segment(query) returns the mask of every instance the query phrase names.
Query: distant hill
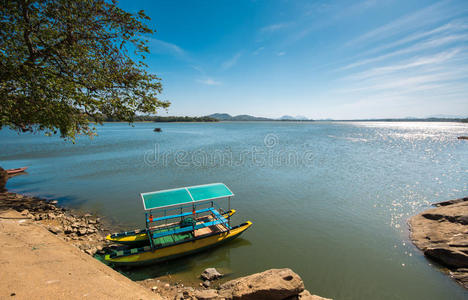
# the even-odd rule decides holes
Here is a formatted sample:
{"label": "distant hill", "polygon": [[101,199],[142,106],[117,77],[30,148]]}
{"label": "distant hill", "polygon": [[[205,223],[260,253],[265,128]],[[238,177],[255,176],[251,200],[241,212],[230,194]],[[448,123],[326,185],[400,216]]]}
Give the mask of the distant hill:
{"label": "distant hill", "polygon": [[288,120],[295,121],[293,120],[299,121],[303,121],[310,120],[307,117],[299,115],[297,116],[293,116],[285,115],[281,117],[278,119],[283,120]]}
{"label": "distant hill", "polygon": [[232,116],[226,113],[216,113],[206,116],[208,117],[216,119],[220,121],[274,121],[274,119],[272,119],[261,117],[257,117],[249,115],[242,115]]}

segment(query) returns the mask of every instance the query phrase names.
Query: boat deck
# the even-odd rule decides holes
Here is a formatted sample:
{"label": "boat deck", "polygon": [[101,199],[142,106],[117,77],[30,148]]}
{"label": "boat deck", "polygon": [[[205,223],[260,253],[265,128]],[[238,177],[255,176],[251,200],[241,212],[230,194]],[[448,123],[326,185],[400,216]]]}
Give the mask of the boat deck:
{"label": "boat deck", "polygon": [[[199,237],[208,234],[226,231],[226,228],[222,224],[214,225],[197,229],[194,231],[187,232],[176,234],[174,234],[153,238],[153,245],[159,247],[176,243],[189,239]],[[197,219],[197,224],[201,224],[215,220],[212,216],[207,216]],[[156,230],[152,233],[161,233],[180,228],[178,225],[170,228],[163,228],[160,230]]]}

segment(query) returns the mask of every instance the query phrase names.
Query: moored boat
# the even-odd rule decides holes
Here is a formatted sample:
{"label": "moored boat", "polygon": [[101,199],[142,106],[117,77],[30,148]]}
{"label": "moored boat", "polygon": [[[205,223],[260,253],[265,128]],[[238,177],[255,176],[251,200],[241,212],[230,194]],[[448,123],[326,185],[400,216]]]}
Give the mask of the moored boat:
{"label": "moored boat", "polygon": [[12,175],[20,173],[26,171],[26,169],[29,167],[20,167],[22,168],[7,169],[6,171],[8,175]]}
{"label": "moored boat", "polygon": [[[211,184],[173,189],[141,194],[145,211],[146,229],[111,235],[105,238],[112,241],[133,246],[133,248],[115,251],[105,256],[107,262],[117,265],[133,266],[160,262],[201,251],[222,244],[239,236],[252,225],[250,221],[231,227],[231,217],[236,211],[230,209],[230,201],[233,194],[227,186],[222,183]],[[228,198],[229,207],[227,212],[223,212],[214,200]],[[139,248],[134,245],[145,245]]]}
{"label": "moored boat", "polygon": [[[117,233],[110,234],[106,236],[106,240],[116,243],[124,245],[133,246],[142,246],[149,245],[150,243],[146,229],[138,229],[140,230],[129,231]],[[236,210],[232,209],[227,212],[222,214],[223,218],[229,219],[234,213],[235,215]],[[170,224],[165,225],[161,225],[160,227],[173,226],[178,224],[175,222]],[[155,230],[159,227],[154,227],[153,229]]]}

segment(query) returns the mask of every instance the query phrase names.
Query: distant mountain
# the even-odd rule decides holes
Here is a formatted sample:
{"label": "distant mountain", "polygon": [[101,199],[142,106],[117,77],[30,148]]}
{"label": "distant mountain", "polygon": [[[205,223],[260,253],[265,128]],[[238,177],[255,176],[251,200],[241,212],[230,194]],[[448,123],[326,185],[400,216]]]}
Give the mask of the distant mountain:
{"label": "distant mountain", "polygon": [[298,115],[299,116],[292,117],[294,116],[285,115],[281,117],[278,119],[283,120],[310,120],[307,117]]}
{"label": "distant mountain", "polygon": [[427,117],[428,118],[445,119],[462,119],[467,118],[467,116],[457,115],[451,115],[440,114],[436,115],[432,115]]}
{"label": "distant mountain", "polygon": [[207,116],[221,121],[231,120],[233,117],[230,115],[226,113],[216,113],[214,114],[209,115]]}
{"label": "distant mountain", "polygon": [[215,113],[207,116],[216,119],[220,121],[271,121],[274,119],[265,118],[261,117],[257,117],[249,115],[242,115],[232,116],[226,113]]}

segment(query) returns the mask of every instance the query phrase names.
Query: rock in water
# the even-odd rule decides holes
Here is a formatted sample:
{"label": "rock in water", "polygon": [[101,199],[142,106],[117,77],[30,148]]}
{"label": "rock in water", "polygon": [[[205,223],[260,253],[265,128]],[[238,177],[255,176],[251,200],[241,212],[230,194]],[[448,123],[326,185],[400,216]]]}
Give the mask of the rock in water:
{"label": "rock in water", "polygon": [[409,223],[411,231],[411,238],[413,242],[419,249],[423,251],[425,256],[441,263],[452,271],[452,277],[468,289],[468,271],[468,234],[468,197],[441,202],[435,204],[436,208],[430,209],[415,216],[410,219]]}
{"label": "rock in water", "polygon": [[273,269],[226,282],[220,286],[219,294],[221,297],[247,300],[254,299],[261,299],[280,300],[295,296],[304,291],[304,285],[302,279],[290,269],[286,268],[284,269]]}
{"label": "rock in water", "polygon": [[208,268],[204,270],[200,276],[202,279],[210,281],[214,280],[223,276],[222,274],[218,272],[215,268]]}

